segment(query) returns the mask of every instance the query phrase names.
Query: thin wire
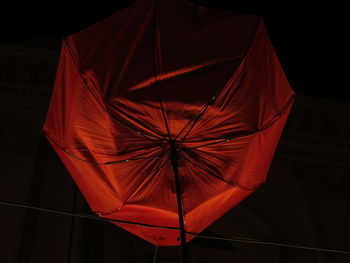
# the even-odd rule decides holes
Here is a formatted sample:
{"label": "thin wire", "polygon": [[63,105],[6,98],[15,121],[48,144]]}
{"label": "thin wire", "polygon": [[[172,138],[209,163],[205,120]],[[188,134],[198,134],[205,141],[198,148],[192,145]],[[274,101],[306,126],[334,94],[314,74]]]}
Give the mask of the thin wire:
{"label": "thin wire", "polygon": [[156,246],[155,249],[154,258],[153,259],[153,263],[156,263],[157,256],[158,246]]}
{"label": "thin wire", "polygon": [[108,218],[85,214],[77,214],[69,212],[58,210],[39,207],[22,204],[12,202],[0,201],[0,205],[6,206],[17,207],[36,210],[40,211],[45,212],[53,213],[62,215],[78,217],[79,218],[90,219],[99,221],[112,222],[127,224],[132,225],[163,229],[180,230],[180,228],[176,227],[164,226],[160,226],[142,223],[128,221],[124,220],[110,219]]}
{"label": "thin wire", "polygon": [[[74,234],[75,221],[75,217],[73,215],[71,218],[70,231],[70,233],[68,245],[68,263],[71,263],[72,261],[72,250]],[[77,197],[78,188],[76,184],[74,184],[73,187],[73,212],[76,213],[76,209]]]}
{"label": "thin wire", "polygon": [[273,242],[262,241],[251,239],[231,238],[222,237],[218,237],[202,235],[196,235],[193,233],[188,233],[188,234],[196,236],[198,238],[229,241],[234,242],[241,243],[256,244],[265,245],[276,246],[293,248],[309,250],[324,252],[339,253],[346,254],[350,254],[350,251],[344,250],[315,247],[303,246],[288,244]]}
{"label": "thin wire", "polygon": [[[275,246],[294,248],[299,249],[303,249],[315,251],[336,253],[345,254],[350,254],[350,251],[346,250],[332,249],[315,247],[303,246],[288,244],[273,242],[261,241],[253,239],[233,238],[213,236],[200,235],[192,232],[185,232],[188,234],[200,238],[219,240],[242,243],[255,244]],[[0,201],[0,205],[24,208],[53,213],[64,215],[72,216],[76,217],[101,221],[115,222],[134,225],[149,227],[167,229],[175,230],[179,230],[179,228],[175,227],[162,226],[158,226],[147,224],[126,221],[120,220],[111,219],[89,215],[83,214],[76,214],[68,212],[57,210],[31,206],[15,203],[10,202]]]}

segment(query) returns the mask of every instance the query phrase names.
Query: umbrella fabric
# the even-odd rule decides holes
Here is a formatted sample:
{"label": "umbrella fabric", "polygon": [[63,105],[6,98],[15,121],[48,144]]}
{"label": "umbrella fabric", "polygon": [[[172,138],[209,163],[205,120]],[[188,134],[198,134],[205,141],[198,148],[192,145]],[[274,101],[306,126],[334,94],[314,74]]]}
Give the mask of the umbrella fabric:
{"label": "umbrella fabric", "polygon": [[[177,153],[185,226],[187,232],[199,233],[263,184],[283,128],[294,99],[294,94],[282,70],[261,19],[255,16],[199,7],[181,0],[140,0],[106,19],[82,31],[67,37],[63,42],[55,85],[44,129],[49,140],[82,192],[94,212],[102,217],[153,225],[179,228],[179,224],[174,173],[170,158],[172,141]],[[179,230],[115,223],[121,227],[154,244],[163,246],[179,244]],[[187,234],[187,241],[194,237]]]}

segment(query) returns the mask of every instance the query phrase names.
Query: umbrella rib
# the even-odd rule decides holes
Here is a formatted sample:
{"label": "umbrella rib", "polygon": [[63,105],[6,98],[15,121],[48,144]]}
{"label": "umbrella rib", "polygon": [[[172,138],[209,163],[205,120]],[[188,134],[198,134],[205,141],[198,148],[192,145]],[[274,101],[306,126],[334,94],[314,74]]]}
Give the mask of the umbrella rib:
{"label": "umbrella rib", "polygon": [[214,101],[215,97],[214,95],[213,97],[211,97],[196,115],[194,118],[189,121],[188,122],[184,127],[176,136],[174,140],[175,140],[182,134],[184,130],[186,130],[188,126],[192,123],[192,125],[191,127],[186,133],[180,142],[181,143],[189,133],[198,121],[199,119],[212,102]]}
{"label": "umbrella rib", "polygon": [[220,87],[214,94],[206,103],[196,115],[196,116],[187,123],[183,129],[179,132],[175,138],[175,140],[180,136],[183,131],[187,129],[187,128],[192,122],[192,125],[188,130],[181,140],[180,143],[184,141],[187,136],[193,128],[200,118],[204,113],[207,109],[211,103],[213,103],[217,96],[221,91],[223,88],[224,87]]}
{"label": "umbrella rib", "polygon": [[[241,137],[239,136],[235,137],[229,137],[223,138],[225,137],[215,138],[207,138],[196,140],[186,140],[182,142],[186,143],[190,143],[205,142],[216,141],[221,140],[218,142],[213,142],[215,143],[224,142],[226,140],[230,140],[235,139]],[[247,135],[249,135],[248,133]],[[245,134],[244,136],[246,136]]]}
{"label": "umbrella rib", "polygon": [[[182,143],[186,138],[187,136],[188,135],[195,125],[199,120],[201,116],[202,116],[209,106],[211,104],[212,104],[217,97],[225,87],[224,85],[223,87],[219,88],[214,94],[207,102],[203,107],[202,110],[198,113],[196,117],[189,122],[190,124],[191,122],[193,123],[190,129],[188,129],[188,130],[181,140]],[[188,125],[186,125],[186,127],[177,135],[179,135],[186,129]],[[235,92],[236,93],[238,89],[236,89]]]}
{"label": "umbrella rib", "polygon": [[254,187],[247,187],[241,186],[241,185],[230,180],[228,180],[217,174],[205,167],[201,165],[194,162],[188,158],[184,156],[179,154],[178,156],[190,162],[194,165],[206,172],[218,179],[219,179],[231,185],[239,188],[243,190],[256,190],[262,186],[264,184],[262,183]]}
{"label": "umbrella rib", "polygon": [[[214,102],[214,101],[218,96],[223,89],[224,89],[226,85],[221,86],[221,84],[214,93],[213,91],[213,94],[202,108],[196,115],[193,119],[190,120],[180,132],[176,135],[175,140],[179,137],[184,130],[192,123],[193,123],[192,126],[186,133],[182,139],[181,142],[185,140],[186,137],[190,132],[198,121],[199,119],[209,106],[210,104]],[[239,58],[244,58],[243,54],[242,56],[237,57]],[[230,76],[229,81],[231,78],[233,76]],[[226,82],[223,83],[227,83],[227,81]],[[242,63],[243,59],[241,62]]]}
{"label": "umbrella rib", "polygon": [[238,186],[235,183],[229,180],[228,180],[217,174],[205,167],[201,165],[196,163],[190,159],[180,154],[178,156],[188,161],[199,168],[208,173],[216,178],[221,180],[231,185],[232,186]]}
{"label": "umbrella rib", "polygon": [[160,35],[159,31],[157,18],[156,13],[157,15],[156,9],[156,5],[155,7],[153,25],[153,61],[154,81],[153,86],[158,88],[158,98],[160,107],[162,114],[163,119],[167,132],[169,140],[170,138],[170,132],[169,127],[167,121],[165,117],[165,112],[163,107],[161,98],[160,93],[158,76],[160,75],[162,62],[160,44]]}
{"label": "umbrella rib", "polygon": [[[100,155],[111,156],[118,156],[121,154],[113,153],[104,153],[93,150],[86,147],[82,147],[76,146],[78,147],[63,147],[64,149],[71,150],[80,150],[84,151],[84,150],[92,152]],[[147,151],[147,155],[148,154],[155,151],[159,150],[159,148],[150,147],[155,149],[148,151],[148,149],[147,148],[143,149],[137,149],[140,150]],[[140,154],[138,156],[142,155],[144,154]]]}
{"label": "umbrella rib", "polygon": [[[73,61],[73,63],[79,75],[82,82],[87,88],[91,93],[97,102],[98,102],[104,109],[106,105],[112,107],[114,107],[108,103],[105,102],[103,103],[97,98],[91,87],[87,84],[86,80],[81,76],[83,75],[86,77],[84,73],[83,73],[79,70],[78,63],[71,46],[68,40],[66,39],[64,39],[64,43],[65,42],[68,49],[70,55]],[[153,142],[154,144],[158,145],[160,144],[156,142],[141,132],[136,130],[132,128],[128,125],[124,123],[119,120],[112,114],[108,111],[106,111],[110,114],[108,114],[112,119],[116,121],[123,126],[128,129],[139,135],[141,135],[145,138]]]}
{"label": "umbrella rib", "polygon": [[170,139],[171,138],[170,133],[170,131],[168,123],[166,119],[165,112],[165,110],[162,103],[161,97],[159,94],[159,102],[161,110],[164,123],[167,131],[168,139]]}
{"label": "umbrella rib", "polygon": [[125,163],[131,161],[139,160],[143,159],[147,159],[159,157],[165,155],[165,153],[158,154],[145,157],[137,157],[126,159],[121,160],[117,161],[103,162],[102,163],[96,162],[92,162],[81,158],[73,154],[60,145],[54,140],[46,133],[45,134],[50,141],[51,141],[64,152],[69,155],[76,159],[90,164],[99,165],[107,165]]}
{"label": "umbrella rib", "polygon": [[252,187],[246,187],[239,184],[230,180],[228,180],[221,176],[217,174],[205,167],[192,161],[184,156],[179,154],[180,157],[185,159],[190,162],[194,165],[206,172],[215,177],[231,185],[239,188],[243,190],[256,190],[260,188],[263,184],[263,183],[256,185],[258,186]]}
{"label": "umbrella rib", "polygon": [[149,159],[157,157],[161,157],[165,155],[166,154],[163,153],[159,154],[146,157],[137,157],[123,160],[119,161],[113,161],[103,163],[106,165],[113,164],[115,164],[122,163],[136,160]]}
{"label": "umbrella rib", "polygon": [[[179,150],[179,152],[181,151],[185,151],[193,149],[195,149],[211,145],[219,144],[220,143],[227,142],[232,140],[232,138],[229,138],[225,139],[221,139],[221,140],[216,142],[208,143],[202,145],[191,147],[185,148],[184,146],[183,148]],[[212,140],[216,140],[218,139],[214,139]]]}
{"label": "umbrella rib", "polygon": [[72,58],[73,64],[78,73],[79,77],[82,82],[82,83],[88,90],[92,95],[99,105],[103,108],[105,108],[105,106],[103,102],[101,101],[102,99],[97,98],[96,94],[95,93],[87,82],[86,80],[87,78],[86,74],[80,71],[79,68],[78,63],[79,65],[78,60],[74,53],[73,48],[66,37],[63,40],[67,47],[70,57]]}
{"label": "umbrella rib", "polygon": [[242,135],[239,135],[235,137],[221,138],[211,138],[199,140],[185,141],[184,139],[184,142],[189,142],[187,143],[196,142],[204,142],[208,141],[221,140],[219,141],[205,144],[197,146],[186,148],[184,148],[179,151],[184,151],[198,148],[221,143],[226,142],[255,134],[259,132],[261,132],[270,127],[276,122],[277,122],[284,113],[295,99],[295,95],[293,95],[284,106],[281,111],[277,114],[277,118],[270,122],[266,124],[263,128],[255,130],[250,132],[242,133]]}
{"label": "umbrella rib", "polygon": [[[136,135],[141,135],[141,136],[155,144],[155,145],[159,146],[163,145],[159,142],[160,141],[159,139],[151,135],[149,135],[157,139],[159,141],[157,141],[147,136],[142,132],[134,128],[133,128],[119,120],[117,117],[110,113],[110,115],[112,118],[114,120],[124,127],[128,129],[134,133],[138,134]],[[110,107],[115,108],[114,106],[109,104],[110,103],[105,103]]]}
{"label": "umbrella rib", "polygon": [[[148,180],[143,181],[137,190],[129,195],[129,196],[126,200],[125,204],[129,202],[128,201],[137,196],[144,187],[154,178],[160,169],[164,167],[164,166],[170,159],[170,154],[166,159],[153,173],[153,175],[148,178]],[[165,155],[167,154],[163,154],[163,156]]]}

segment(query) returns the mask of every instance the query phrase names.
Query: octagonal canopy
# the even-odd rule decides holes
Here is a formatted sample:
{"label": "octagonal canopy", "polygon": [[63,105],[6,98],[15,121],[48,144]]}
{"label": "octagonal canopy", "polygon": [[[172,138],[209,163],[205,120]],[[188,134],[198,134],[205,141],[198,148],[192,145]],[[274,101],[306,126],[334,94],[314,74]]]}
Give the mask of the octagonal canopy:
{"label": "octagonal canopy", "polygon": [[[67,37],[63,42],[55,85],[44,129],[49,140],[84,195],[92,210],[102,217],[158,226],[175,227],[171,229],[115,223],[121,227],[156,245],[179,245],[179,219],[174,172],[171,160],[172,151],[176,154],[186,232],[200,232],[259,187],[264,182],[281,133],[294,99],[293,93],[279,63],[261,19],[256,16],[198,7],[182,0],[140,0],[108,18],[82,31]],[[194,237],[187,234],[187,241]]]}

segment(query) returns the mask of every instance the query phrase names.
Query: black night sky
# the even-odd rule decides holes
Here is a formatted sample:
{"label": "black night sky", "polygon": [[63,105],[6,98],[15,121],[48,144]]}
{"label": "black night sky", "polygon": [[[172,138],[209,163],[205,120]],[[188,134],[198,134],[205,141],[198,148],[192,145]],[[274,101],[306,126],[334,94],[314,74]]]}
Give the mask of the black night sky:
{"label": "black night sky", "polygon": [[[271,0],[267,1],[247,0],[232,1],[204,0],[190,0],[192,2],[203,6],[255,14],[260,16],[264,19],[271,38],[287,76],[297,94],[318,97],[345,100],[349,100],[345,79],[345,66],[341,61],[345,54],[345,48],[340,36],[342,20],[340,13],[341,7],[322,1],[315,2],[303,1],[291,1]],[[37,38],[54,38],[58,44],[63,37],[81,30],[114,13],[133,2],[132,0],[119,0],[107,2],[91,2],[73,6],[69,2],[49,1],[43,4],[30,2],[24,5],[20,3],[1,8],[1,32],[0,41],[20,43],[36,43],[32,41]]]}

